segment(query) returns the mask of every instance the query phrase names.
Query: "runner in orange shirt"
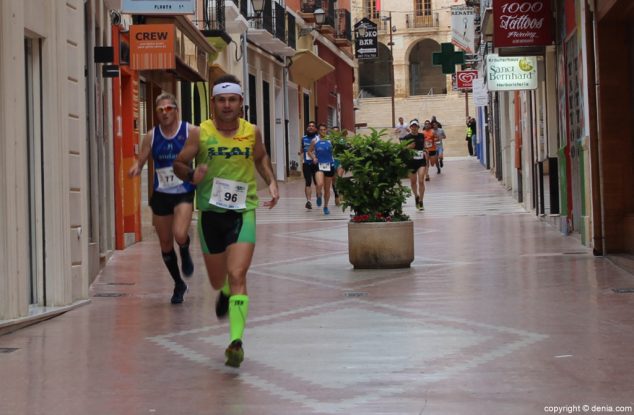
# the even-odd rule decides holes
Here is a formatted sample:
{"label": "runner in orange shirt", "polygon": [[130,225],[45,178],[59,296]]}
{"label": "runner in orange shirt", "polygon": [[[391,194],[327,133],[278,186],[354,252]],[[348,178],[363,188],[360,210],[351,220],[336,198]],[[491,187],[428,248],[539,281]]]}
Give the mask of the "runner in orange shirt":
{"label": "runner in orange shirt", "polygon": [[426,167],[425,178],[425,182],[430,180],[429,174],[429,170],[430,166],[436,166],[438,162],[438,150],[436,144],[436,135],[434,129],[433,129],[429,120],[426,120],[423,127],[423,134],[425,138],[425,150],[427,157],[428,162]]}

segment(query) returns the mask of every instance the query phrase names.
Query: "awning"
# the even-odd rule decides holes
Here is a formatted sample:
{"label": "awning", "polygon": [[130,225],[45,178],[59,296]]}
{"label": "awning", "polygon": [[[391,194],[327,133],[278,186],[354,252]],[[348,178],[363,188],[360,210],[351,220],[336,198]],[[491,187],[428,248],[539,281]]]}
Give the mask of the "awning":
{"label": "awning", "polygon": [[289,70],[292,80],[298,84],[306,88],[310,88],[314,82],[331,72],[335,69],[332,65],[320,58],[311,51],[309,50],[298,50],[291,59],[291,64]]}

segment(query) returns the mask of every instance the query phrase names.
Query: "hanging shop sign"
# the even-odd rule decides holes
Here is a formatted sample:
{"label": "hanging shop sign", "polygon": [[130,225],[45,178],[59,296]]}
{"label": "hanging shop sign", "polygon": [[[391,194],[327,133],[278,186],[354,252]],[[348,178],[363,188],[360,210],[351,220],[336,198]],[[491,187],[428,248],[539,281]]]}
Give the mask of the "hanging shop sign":
{"label": "hanging shop sign", "polygon": [[553,44],[553,20],[550,0],[493,0],[494,36],[494,47],[525,47],[545,46]]}
{"label": "hanging shop sign", "polygon": [[456,75],[457,88],[460,89],[467,90],[472,89],[473,82],[478,76],[478,70],[466,70],[464,71],[458,71]]}
{"label": "hanging shop sign", "polygon": [[484,79],[477,78],[473,80],[473,94],[472,98],[475,106],[488,106],[488,91],[486,86],[484,83]]}
{"label": "hanging shop sign", "polygon": [[531,90],[538,88],[537,64],[536,56],[517,57],[501,57],[496,54],[489,54],[487,57],[487,87],[489,91]]}
{"label": "hanging shop sign", "polygon": [[134,70],[143,70],[172,69],[176,68],[175,49],[175,26],[172,24],[144,24],[142,25],[132,25],[130,29],[130,67]]}
{"label": "hanging shop sign", "polygon": [[452,42],[454,45],[468,54],[475,54],[475,19],[476,15],[475,8],[464,6],[451,6],[452,38]]}
{"label": "hanging shop sign", "polygon": [[128,14],[145,14],[149,15],[156,14],[166,14],[170,15],[183,14],[195,14],[196,4],[196,0],[122,0],[122,12]]}
{"label": "hanging shop sign", "polygon": [[[378,36],[377,25],[367,18],[363,18],[354,25],[355,37],[355,52],[357,59],[361,60],[366,59],[374,59],[378,57]],[[363,36],[359,35],[359,31],[364,32]],[[362,26],[365,30],[359,30]]]}

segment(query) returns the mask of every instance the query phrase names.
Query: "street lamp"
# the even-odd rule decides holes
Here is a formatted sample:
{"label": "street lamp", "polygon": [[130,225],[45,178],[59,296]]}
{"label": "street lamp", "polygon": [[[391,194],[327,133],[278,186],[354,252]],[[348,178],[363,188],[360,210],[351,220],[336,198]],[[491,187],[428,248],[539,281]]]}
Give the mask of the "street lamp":
{"label": "street lamp", "polygon": [[315,23],[319,26],[323,25],[325,21],[326,15],[325,11],[321,8],[317,8],[313,13],[315,18]]}
{"label": "street lamp", "polygon": [[318,30],[325,22],[326,15],[325,11],[321,8],[317,8],[313,13],[315,21],[315,25],[300,29],[299,36],[305,36],[309,34],[313,31]]}
{"label": "street lamp", "polygon": [[388,16],[380,18],[384,22],[389,22],[389,42],[388,44],[390,48],[390,59],[391,67],[390,71],[391,81],[391,106],[392,122],[392,126],[394,129],[396,125],[395,122],[395,80],[394,67],[393,44],[394,46],[393,37],[393,32],[395,31],[395,27],[392,24],[392,12],[390,11]]}
{"label": "street lamp", "polygon": [[259,17],[263,11],[265,4],[265,0],[251,0],[254,12],[255,12],[256,17]]}

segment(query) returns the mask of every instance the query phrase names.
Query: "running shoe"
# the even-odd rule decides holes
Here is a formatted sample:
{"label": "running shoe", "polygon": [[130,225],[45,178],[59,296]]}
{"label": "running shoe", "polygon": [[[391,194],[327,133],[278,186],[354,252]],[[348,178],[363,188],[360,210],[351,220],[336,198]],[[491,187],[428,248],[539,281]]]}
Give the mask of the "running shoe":
{"label": "running shoe", "polygon": [[178,304],[183,303],[184,299],[184,295],[187,290],[187,286],[184,282],[180,281],[182,282],[176,284],[171,299],[171,303],[174,304]]}
{"label": "running shoe", "polygon": [[217,298],[216,303],[215,310],[217,318],[220,319],[225,318],[228,312],[229,304],[229,298],[226,294],[221,291],[220,291]]}
{"label": "running shoe", "polygon": [[307,201],[305,205],[305,208],[309,210],[313,209],[312,208],[312,205],[310,201]]}
{"label": "running shoe", "polygon": [[330,213],[329,209],[328,207],[324,207],[323,210],[324,215],[329,215]]}
{"label": "running shoe", "polygon": [[420,203],[419,209],[420,211],[424,211],[424,205],[422,201]]}
{"label": "running shoe", "polygon": [[190,277],[193,275],[194,267],[192,259],[188,248],[180,248],[181,260],[181,271],[185,277]]}
{"label": "running shoe", "polygon": [[227,360],[226,359],[225,365],[230,367],[239,368],[241,363],[244,359],[244,351],[242,347],[242,340],[233,340],[227,348],[225,352],[225,356]]}
{"label": "running shoe", "polygon": [[317,206],[320,207],[321,207],[322,203],[322,198],[321,196],[317,196],[316,201]]}

